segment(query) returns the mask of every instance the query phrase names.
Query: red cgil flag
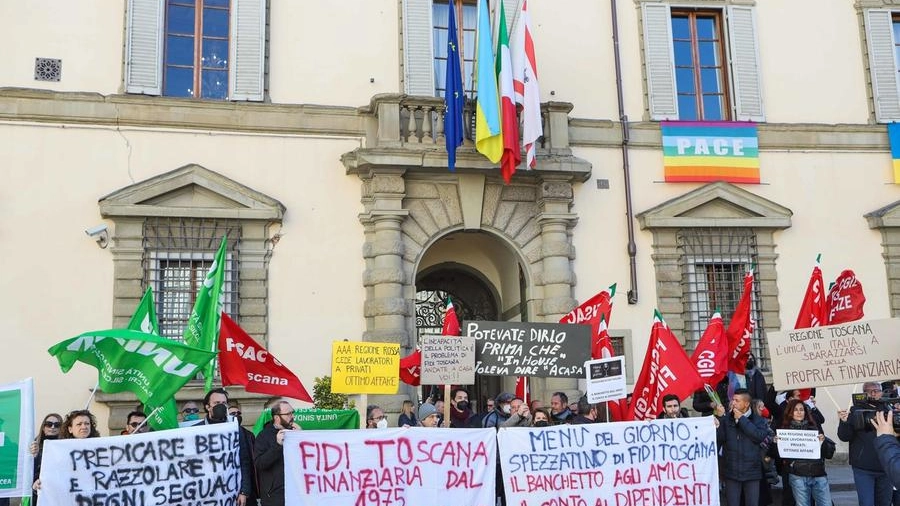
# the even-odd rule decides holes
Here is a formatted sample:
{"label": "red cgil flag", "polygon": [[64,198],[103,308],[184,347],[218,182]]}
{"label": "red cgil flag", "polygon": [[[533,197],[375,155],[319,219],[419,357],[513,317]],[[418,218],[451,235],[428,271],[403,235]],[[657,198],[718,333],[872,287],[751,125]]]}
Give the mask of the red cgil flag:
{"label": "red cgil flag", "polygon": [[602,337],[601,334],[601,321],[604,321],[604,331],[610,320],[612,307],[612,296],[614,296],[616,288],[616,284],[612,284],[608,290],[603,290],[574,309],[560,319],[558,323],[569,324],[587,324],[591,325],[592,331],[592,359],[605,358],[600,354]]}
{"label": "red cgil flag", "polygon": [[702,381],[709,385],[715,385],[728,373],[728,341],[725,334],[724,325],[720,314],[716,312],[712,316],[691,357],[691,361],[695,366]]}
{"label": "red cgil flag", "polygon": [[597,334],[592,339],[591,355],[593,359],[610,358],[614,355],[614,351],[608,331],[606,319],[602,314],[600,320]]}
{"label": "red cgil flag", "polygon": [[222,313],[218,345],[219,351],[219,364],[223,386],[236,385],[243,385],[247,392],[287,397],[311,403],[314,401],[300,381],[298,377],[272,355],[268,350],[257,343],[226,314]]}
{"label": "red cgil flag", "polygon": [[863,307],[866,300],[862,286],[852,270],[847,269],[841,272],[834,284],[829,291],[827,299],[828,305],[828,325],[843,323],[859,320],[864,316]]}
{"label": "red cgil flag", "polygon": [[653,420],[662,410],[662,397],[668,394],[675,394],[681,401],[703,386],[702,381],[693,363],[688,357],[677,338],[664,321],[658,311],[656,311],[648,347],[640,374],[636,381],[628,412],[628,420]]}
{"label": "red cgil flag", "polygon": [[743,292],[726,331],[729,347],[729,370],[739,374],[745,374],[747,360],[751,351],[751,339],[755,327],[755,323],[751,315],[751,299],[753,283],[753,270],[751,269],[745,275],[743,283]]}
{"label": "red cgil flag", "polygon": [[529,405],[531,400],[530,387],[527,376],[522,376],[518,377],[515,388],[515,396],[523,400],[526,405]]}
{"label": "red cgil flag", "polygon": [[[804,297],[799,310],[794,329],[817,327],[827,324],[828,316],[827,303],[822,272],[820,266],[820,254],[816,260]],[[807,400],[811,394],[811,389],[801,389],[799,397],[803,400]]]}

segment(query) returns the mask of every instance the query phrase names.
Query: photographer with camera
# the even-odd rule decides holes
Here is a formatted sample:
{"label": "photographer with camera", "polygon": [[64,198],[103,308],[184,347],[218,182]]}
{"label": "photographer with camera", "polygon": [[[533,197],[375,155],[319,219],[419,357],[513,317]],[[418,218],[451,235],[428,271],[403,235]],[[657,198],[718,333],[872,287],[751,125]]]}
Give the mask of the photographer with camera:
{"label": "photographer with camera", "polygon": [[894,426],[893,411],[877,412],[871,422],[876,431],[876,437],[874,445],[880,462],[887,476],[893,487],[900,489],[900,441],[898,441],[896,430]]}
{"label": "photographer with camera", "polygon": [[876,430],[869,422],[876,412],[884,410],[885,404],[882,400],[882,388],[879,382],[867,382],[862,386],[867,399],[860,402],[855,402],[849,411],[841,410],[838,413],[840,421],[837,432],[840,441],[849,442],[849,457],[857,492],[859,506],[890,506],[892,502],[892,486],[875,450]]}

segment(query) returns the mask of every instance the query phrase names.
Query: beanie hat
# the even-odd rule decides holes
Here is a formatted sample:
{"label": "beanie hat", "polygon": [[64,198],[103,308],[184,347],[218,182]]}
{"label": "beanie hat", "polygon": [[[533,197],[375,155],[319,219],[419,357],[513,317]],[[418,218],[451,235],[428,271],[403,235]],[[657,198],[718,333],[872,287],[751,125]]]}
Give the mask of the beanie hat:
{"label": "beanie hat", "polygon": [[424,420],[429,416],[433,414],[437,414],[435,406],[427,402],[425,402],[419,407],[418,412],[418,420]]}

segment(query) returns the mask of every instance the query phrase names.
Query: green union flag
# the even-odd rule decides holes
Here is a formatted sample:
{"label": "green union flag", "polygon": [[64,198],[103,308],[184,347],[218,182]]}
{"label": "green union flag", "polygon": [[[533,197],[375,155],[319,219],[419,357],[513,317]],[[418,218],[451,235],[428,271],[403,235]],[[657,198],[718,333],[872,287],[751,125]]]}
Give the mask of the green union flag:
{"label": "green union flag", "polygon": [[0,498],[22,497],[29,495],[32,482],[33,459],[27,447],[34,437],[33,429],[34,425],[33,380],[30,378],[16,383],[0,385]]}
{"label": "green union flag", "polygon": [[215,357],[215,353],[195,348],[155,335],[127,329],[110,329],[88,332],[56,344],[47,351],[56,358],[63,372],[68,372],[76,362],[80,361],[99,369],[99,387],[110,394],[131,390],[145,405],[158,406],[172,399],[176,392]]}
{"label": "green union flag", "polygon": [[[183,335],[184,341],[187,345],[211,352],[215,354],[218,348],[218,338],[220,317],[222,310],[222,303],[221,294],[224,281],[227,237],[223,237],[211,267],[198,291],[197,298]],[[202,371],[205,379],[205,387],[208,392],[211,388],[214,372],[214,362],[210,361]]]}
{"label": "green union flag", "polygon": [[[160,335],[158,320],[156,315],[152,287],[148,287],[129,322],[128,329],[156,335]],[[177,408],[174,398],[171,398],[160,406],[145,404],[144,408],[148,418],[148,424],[155,430],[160,430],[177,428]]]}

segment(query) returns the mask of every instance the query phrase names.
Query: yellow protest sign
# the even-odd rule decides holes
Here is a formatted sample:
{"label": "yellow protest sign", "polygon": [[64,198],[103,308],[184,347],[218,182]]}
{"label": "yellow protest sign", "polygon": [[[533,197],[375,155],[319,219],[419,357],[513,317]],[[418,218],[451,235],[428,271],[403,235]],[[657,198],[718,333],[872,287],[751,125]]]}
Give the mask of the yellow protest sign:
{"label": "yellow protest sign", "polygon": [[332,363],[332,378],[331,385],[333,393],[354,394],[396,394],[399,386],[399,363],[400,357],[399,344],[392,343],[359,342],[340,341],[333,342]]}

